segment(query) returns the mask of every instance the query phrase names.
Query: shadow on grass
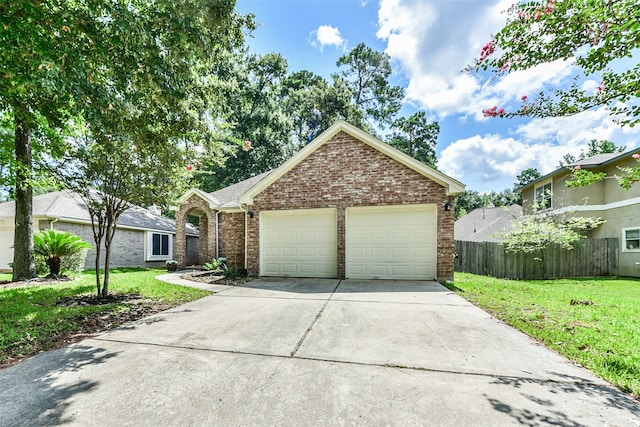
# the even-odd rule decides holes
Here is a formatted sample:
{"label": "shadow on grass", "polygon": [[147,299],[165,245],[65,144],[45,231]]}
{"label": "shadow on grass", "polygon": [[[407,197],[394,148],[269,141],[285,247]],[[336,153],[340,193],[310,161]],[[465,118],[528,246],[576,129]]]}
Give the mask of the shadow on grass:
{"label": "shadow on grass", "polygon": [[[587,379],[559,373],[552,372],[553,380],[545,379],[510,377],[497,377],[493,384],[511,387],[523,397],[538,406],[525,405],[518,405],[485,395],[494,410],[511,416],[517,424],[527,426],[553,425],[577,427],[586,425],[577,420],[569,418],[567,414],[555,408],[557,402],[563,406],[570,405],[572,400],[580,401],[587,397],[595,402],[599,400],[601,405],[623,413],[629,421],[634,420],[640,424],[640,403],[628,395],[610,385],[593,382]],[[598,420],[590,420],[590,424]]]}
{"label": "shadow on grass", "polygon": [[18,365],[0,371],[0,425],[10,427],[44,425],[59,425],[72,422],[72,415],[65,412],[79,394],[88,392],[99,386],[98,382],[85,379],[73,379],[82,377],[78,375],[64,375],[70,372],[79,372],[88,366],[101,364],[116,356],[119,353],[84,345],[76,345],[34,356]]}

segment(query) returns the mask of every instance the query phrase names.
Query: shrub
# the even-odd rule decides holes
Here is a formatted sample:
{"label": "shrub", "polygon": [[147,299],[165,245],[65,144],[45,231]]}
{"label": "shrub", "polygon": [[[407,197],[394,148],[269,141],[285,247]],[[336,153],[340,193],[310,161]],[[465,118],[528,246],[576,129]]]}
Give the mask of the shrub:
{"label": "shrub", "polygon": [[[34,252],[37,258],[43,260],[51,275],[59,275],[61,270],[78,271],[83,268],[87,250],[93,248],[90,244],[84,241],[80,236],[67,232],[50,229],[40,231],[34,235]],[[46,270],[40,266],[39,271]]]}
{"label": "shrub", "polygon": [[205,263],[204,266],[203,266],[205,270],[212,271],[226,271],[227,269],[226,263],[227,259],[225,257],[221,257],[219,258],[214,258],[211,263]]}

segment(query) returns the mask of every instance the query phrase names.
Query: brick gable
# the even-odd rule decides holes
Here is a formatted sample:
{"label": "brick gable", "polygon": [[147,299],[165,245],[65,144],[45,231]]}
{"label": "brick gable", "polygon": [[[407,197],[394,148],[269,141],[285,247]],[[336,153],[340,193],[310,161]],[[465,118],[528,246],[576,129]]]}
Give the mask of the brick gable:
{"label": "brick gable", "polygon": [[248,220],[247,267],[250,275],[259,274],[259,214],[261,210],[273,210],[336,207],[338,220],[338,278],[345,278],[345,211],[346,207],[415,204],[435,204],[437,208],[438,234],[438,278],[453,279],[454,246],[453,233],[454,218],[453,211],[445,212],[443,206],[447,201],[451,201],[444,186],[416,172],[345,132],[340,132],[253,198],[253,205],[249,207],[254,213],[254,218]]}

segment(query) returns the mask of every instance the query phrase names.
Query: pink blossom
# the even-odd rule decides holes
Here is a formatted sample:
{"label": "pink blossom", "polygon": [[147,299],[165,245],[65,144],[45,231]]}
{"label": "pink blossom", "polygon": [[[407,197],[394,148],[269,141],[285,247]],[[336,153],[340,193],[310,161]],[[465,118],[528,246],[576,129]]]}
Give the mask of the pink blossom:
{"label": "pink blossom", "polygon": [[536,13],[534,17],[535,20],[539,20],[539,19],[542,15],[543,14],[540,11],[536,12]]}
{"label": "pink blossom", "polygon": [[523,95],[521,98],[522,102],[527,102],[528,98],[528,96],[527,95]]}
{"label": "pink blossom", "polygon": [[632,155],[632,159],[633,158],[637,160],[640,160],[640,154],[636,153]]}
{"label": "pink blossom", "polygon": [[190,165],[187,165],[187,170],[189,171],[193,171],[194,167],[192,164],[188,164]]}
{"label": "pink blossom", "polygon": [[493,106],[493,107],[483,110],[482,111],[485,117],[493,117],[502,116],[506,113],[504,108],[497,109],[499,108],[497,106]]}
{"label": "pink blossom", "polygon": [[581,165],[576,165],[574,169],[577,170],[581,170]]}
{"label": "pink blossom", "polygon": [[548,3],[547,7],[545,10],[545,14],[548,15],[552,13],[554,9],[555,3],[555,1],[554,0],[550,0]]}
{"label": "pink blossom", "polygon": [[495,52],[495,41],[493,40],[489,42],[484,46],[483,47],[481,51],[480,61],[484,61],[485,60]]}
{"label": "pink blossom", "polygon": [[247,140],[245,140],[242,149],[244,151],[248,151],[252,148],[252,144],[251,141]]}

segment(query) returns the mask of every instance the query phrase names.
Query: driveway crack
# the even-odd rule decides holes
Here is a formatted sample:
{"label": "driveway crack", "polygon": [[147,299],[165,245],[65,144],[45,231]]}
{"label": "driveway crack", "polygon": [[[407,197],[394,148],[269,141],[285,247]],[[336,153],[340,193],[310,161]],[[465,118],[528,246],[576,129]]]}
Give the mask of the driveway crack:
{"label": "driveway crack", "polygon": [[342,282],[342,280],[339,280],[329,297],[325,302],[300,339],[290,354],[291,357],[294,357],[317,321],[321,316],[329,302],[333,297],[338,288]]}

